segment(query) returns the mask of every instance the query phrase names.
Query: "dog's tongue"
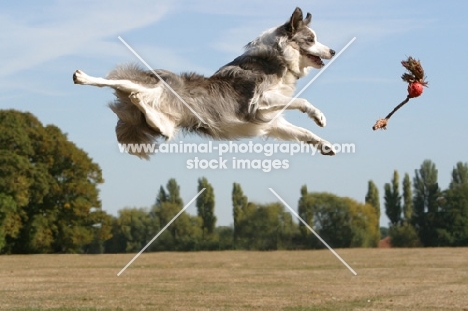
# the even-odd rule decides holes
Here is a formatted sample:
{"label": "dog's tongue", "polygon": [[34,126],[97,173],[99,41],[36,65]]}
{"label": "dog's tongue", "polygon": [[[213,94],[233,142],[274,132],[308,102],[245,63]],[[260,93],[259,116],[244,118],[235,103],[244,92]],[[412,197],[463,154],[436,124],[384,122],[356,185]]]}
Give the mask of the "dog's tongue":
{"label": "dog's tongue", "polygon": [[319,65],[323,65],[323,63],[320,57],[309,54],[308,57],[313,61]]}

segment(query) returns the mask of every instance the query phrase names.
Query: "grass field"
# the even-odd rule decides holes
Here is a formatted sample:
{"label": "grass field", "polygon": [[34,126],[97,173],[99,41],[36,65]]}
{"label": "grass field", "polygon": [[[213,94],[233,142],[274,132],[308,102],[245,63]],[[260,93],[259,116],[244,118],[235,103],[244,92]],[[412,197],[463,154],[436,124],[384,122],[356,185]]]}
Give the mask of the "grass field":
{"label": "grass field", "polygon": [[144,253],[120,276],[116,275],[132,258],[134,254],[110,255],[46,255],[0,256],[0,309],[5,310],[273,310],[296,311],[327,310],[468,310],[468,248],[440,248],[436,249],[342,249],[336,251],[358,272],[356,277],[327,250],[307,251],[246,252],[242,251],[179,253]]}

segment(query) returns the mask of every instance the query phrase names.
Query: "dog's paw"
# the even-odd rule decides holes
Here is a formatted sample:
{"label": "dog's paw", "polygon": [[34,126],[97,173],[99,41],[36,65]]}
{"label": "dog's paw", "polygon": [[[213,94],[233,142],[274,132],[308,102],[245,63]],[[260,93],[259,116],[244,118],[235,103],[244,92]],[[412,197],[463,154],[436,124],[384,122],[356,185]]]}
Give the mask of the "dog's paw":
{"label": "dog's paw", "polygon": [[317,150],[323,155],[325,155],[332,156],[336,154],[332,145],[330,142],[324,140],[322,141],[321,141],[317,144],[316,145]]}
{"label": "dog's paw", "polygon": [[314,120],[317,125],[321,127],[325,127],[326,125],[326,118],[324,114],[319,110],[316,110],[308,115]]}
{"label": "dog's paw", "polygon": [[88,77],[84,72],[80,70],[76,70],[74,74],[73,73],[73,78],[74,84],[86,84],[87,78]]}
{"label": "dog's paw", "polygon": [[141,94],[138,92],[131,92],[129,96],[130,99],[133,104],[139,104],[139,103],[141,100]]}

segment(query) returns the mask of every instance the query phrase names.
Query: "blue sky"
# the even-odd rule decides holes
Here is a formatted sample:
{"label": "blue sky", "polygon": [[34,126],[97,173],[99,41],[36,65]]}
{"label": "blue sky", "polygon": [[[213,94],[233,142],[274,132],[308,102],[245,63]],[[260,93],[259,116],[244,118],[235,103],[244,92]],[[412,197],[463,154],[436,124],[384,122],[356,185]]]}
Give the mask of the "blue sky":
{"label": "blue sky", "polygon": [[[442,188],[449,186],[451,170],[458,161],[468,162],[465,80],[468,50],[466,38],[468,2],[348,1],[250,1],[239,0],[226,2],[202,1],[74,1],[17,1],[3,2],[0,14],[0,109],[15,109],[32,112],[45,124],[56,124],[102,168],[105,182],[100,188],[103,209],[114,215],[123,207],[148,207],[153,204],[158,188],[173,177],[179,182],[185,203],[197,193],[197,179],[204,175],[215,189],[218,225],[232,224],[231,190],[233,182],[239,182],[251,201],[263,203],[277,201],[268,188],[273,188],[290,205],[296,209],[301,186],[307,184],[309,191],[325,191],[364,201],[368,180],[373,180],[383,195],[383,185],[390,180],[395,169],[412,177],[425,159],[432,159],[439,171],[439,183]],[[288,157],[289,168],[265,173],[260,170],[188,170],[185,163],[195,155],[156,155],[147,161],[119,152],[114,131],[116,116],[105,106],[113,99],[112,90],[73,85],[72,74],[78,68],[93,76],[103,76],[119,63],[138,62],[135,56],[117,39],[119,35],[154,68],[163,68],[174,72],[191,71],[209,75],[241,53],[243,46],[267,29],[281,24],[288,19],[296,6],[313,15],[311,27],[318,33],[318,40],[339,52],[354,36],[357,40],[301,95],[323,111],[327,118],[327,126],[319,129],[313,121],[295,110],[284,113],[290,122],[308,129],[333,143],[353,143],[357,148],[355,154],[340,154],[334,157],[299,155]],[[387,131],[373,132],[371,128],[378,118],[383,117],[406,97],[406,84],[399,79],[404,70],[399,62],[410,55],[420,59],[428,75],[429,86],[421,97],[412,100],[391,118]],[[174,142],[208,142],[197,137],[179,135]],[[298,84],[298,91],[319,71],[314,70]],[[383,216],[381,225],[387,225],[387,219]],[[194,214],[196,209],[192,206],[188,211]],[[260,138],[254,143],[264,143]]]}

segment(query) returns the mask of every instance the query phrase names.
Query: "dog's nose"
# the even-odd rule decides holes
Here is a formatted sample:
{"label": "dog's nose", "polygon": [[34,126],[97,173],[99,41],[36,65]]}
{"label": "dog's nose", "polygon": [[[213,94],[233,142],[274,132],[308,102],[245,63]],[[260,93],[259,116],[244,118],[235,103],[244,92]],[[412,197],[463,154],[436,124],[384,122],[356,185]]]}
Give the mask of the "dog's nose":
{"label": "dog's nose", "polygon": [[330,53],[333,57],[334,56],[336,52],[332,49],[330,49]]}

